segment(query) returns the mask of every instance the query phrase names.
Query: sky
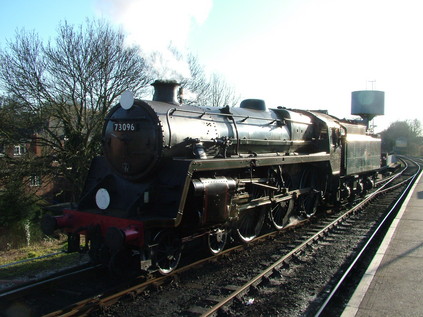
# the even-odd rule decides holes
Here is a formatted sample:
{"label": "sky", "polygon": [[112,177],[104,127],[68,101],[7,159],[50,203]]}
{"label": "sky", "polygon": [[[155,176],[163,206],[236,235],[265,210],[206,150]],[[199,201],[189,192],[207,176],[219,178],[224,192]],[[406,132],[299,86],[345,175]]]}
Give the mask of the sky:
{"label": "sky", "polygon": [[170,42],[181,51],[195,54],[208,71],[222,75],[238,92],[242,98],[263,98],[269,108],[280,106],[303,109],[325,109],[335,116],[351,118],[351,92],[358,90],[380,90],[385,92],[385,115],[374,119],[376,133],[387,128],[393,121],[419,119],[423,124],[423,20],[421,16],[423,4],[420,0],[180,0],[28,0],[0,0],[0,48],[5,49],[8,40],[13,40],[16,30],[36,31],[43,40],[54,39],[58,25],[65,20],[77,26],[89,18],[102,18],[123,29],[128,37],[128,42],[136,44],[147,52],[157,50],[165,52]]}

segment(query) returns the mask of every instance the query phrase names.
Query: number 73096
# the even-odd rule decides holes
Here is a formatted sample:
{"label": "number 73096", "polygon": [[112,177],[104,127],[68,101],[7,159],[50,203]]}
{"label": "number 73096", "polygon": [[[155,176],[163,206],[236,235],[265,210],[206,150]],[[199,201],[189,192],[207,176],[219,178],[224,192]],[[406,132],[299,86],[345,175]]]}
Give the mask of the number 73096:
{"label": "number 73096", "polygon": [[114,123],[113,126],[113,130],[115,131],[122,132],[126,132],[137,131],[137,125],[134,123],[130,123],[120,122],[118,123]]}

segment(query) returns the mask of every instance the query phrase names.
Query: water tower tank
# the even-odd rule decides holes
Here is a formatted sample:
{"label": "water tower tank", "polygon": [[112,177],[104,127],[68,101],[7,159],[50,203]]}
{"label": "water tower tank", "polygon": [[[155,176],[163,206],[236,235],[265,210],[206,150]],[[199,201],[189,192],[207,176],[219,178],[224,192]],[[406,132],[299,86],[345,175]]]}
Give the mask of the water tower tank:
{"label": "water tower tank", "polygon": [[364,119],[370,120],[379,115],[384,115],[384,91],[368,90],[363,90],[361,91],[356,91],[352,92],[351,107],[351,114],[360,116]]}

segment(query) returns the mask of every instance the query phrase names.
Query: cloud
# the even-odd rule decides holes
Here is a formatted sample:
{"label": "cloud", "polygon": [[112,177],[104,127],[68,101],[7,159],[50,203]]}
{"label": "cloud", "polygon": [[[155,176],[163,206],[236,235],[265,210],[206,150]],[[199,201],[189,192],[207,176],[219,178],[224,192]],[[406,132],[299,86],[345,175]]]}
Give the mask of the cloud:
{"label": "cloud", "polygon": [[159,79],[174,79],[179,81],[183,78],[187,78],[191,76],[187,62],[183,57],[187,50],[187,43],[191,30],[205,22],[212,8],[212,0],[131,0],[96,0],[95,6],[97,11],[97,15],[107,19],[113,24],[121,27],[127,36],[127,43],[139,46],[151,64],[155,76]]}
{"label": "cloud", "polygon": [[128,37],[129,42],[137,44],[145,51],[162,50],[166,49],[170,43],[179,49],[185,49],[189,34],[192,28],[205,22],[212,8],[212,0],[157,0],[153,1],[149,0],[97,0],[96,7],[98,14],[108,19],[113,23],[122,26]]}

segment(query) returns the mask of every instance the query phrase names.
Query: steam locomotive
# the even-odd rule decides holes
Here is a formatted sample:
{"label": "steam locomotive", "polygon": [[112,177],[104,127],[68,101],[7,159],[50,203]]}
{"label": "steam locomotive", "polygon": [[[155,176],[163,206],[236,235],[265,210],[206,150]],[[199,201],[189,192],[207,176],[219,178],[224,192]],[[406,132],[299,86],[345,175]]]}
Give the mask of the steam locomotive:
{"label": "steam locomotive", "polygon": [[[147,260],[164,275],[178,267],[182,248],[187,241],[203,237],[210,252],[216,254],[223,250],[230,233],[246,243],[258,236],[266,220],[279,231],[296,219],[314,216],[320,204],[333,204],[362,195],[373,186],[381,167],[381,140],[367,133],[366,124],[339,119],[321,111],[294,110],[281,107],[269,109],[263,100],[249,99],[242,101],[239,107],[207,108],[178,103],[178,84],[173,81],[154,81],[155,92],[152,101],[134,99],[130,92],[125,92],[116,106],[107,115],[103,129],[103,155],[93,159],[82,196],[76,209],[66,209],[61,216],[45,216],[41,227],[47,235],[59,228],[68,234],[68,251],[88,251],[93,261],[108,264],[113,271]],[[85,236],[85,245],[81,246],[81,235]]]}

